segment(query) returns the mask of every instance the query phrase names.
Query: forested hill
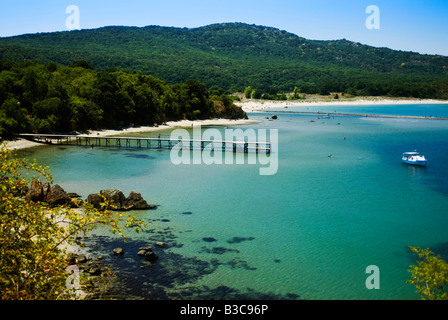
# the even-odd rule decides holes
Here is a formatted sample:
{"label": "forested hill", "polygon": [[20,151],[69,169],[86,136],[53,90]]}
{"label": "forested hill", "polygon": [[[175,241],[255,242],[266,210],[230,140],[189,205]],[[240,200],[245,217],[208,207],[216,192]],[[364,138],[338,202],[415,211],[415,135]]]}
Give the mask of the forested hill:
{"label": "forested hill", "polygon": [[242,109],[234,105],[231,98],[224,94],[223,90],[215,87],[208,90],[204,84],[192,78],[181,84],[170,85],[159,79],[145,74],[110,70],[97,73],[86,61],[78,61],[68,66],[63,66],[52,63],[44,64],[33,62],[0,62],[0,139],[11,139],[15,133],[29,132],[40,133],[69,133],[75,131],[84,131],[89,129],[120,128],[132,125],[149,125],[160,124],[169,120],[223,118],[237,119],[248,117]]}
{"label": "forested hill", "polygon": [[181,83],[193,77],[209,86],[217,85],[227,90],[242,92],[246,86],[272,92],[291,91],[296,87],[302,92],[314,93],[343,92],[358,95],[376,95],[409,96],[425,98],[448,98],[448,57],[397,51],[385,48],[377,48],[346,40],[324,41],[307,40],[291,33],[273,28],[239,23],[225,23],[190,29],[169,27],[151,26],[141,28],[133,27],[107,27],[89,30],[35,34],[4,38],[0,38],[0,59],[19,61],[37,60],[43,63],[54,62],[68,66],[73,60],[86,60],[98,71],[114,68],[131,72],[136,71],[163,79],[170,83]]}

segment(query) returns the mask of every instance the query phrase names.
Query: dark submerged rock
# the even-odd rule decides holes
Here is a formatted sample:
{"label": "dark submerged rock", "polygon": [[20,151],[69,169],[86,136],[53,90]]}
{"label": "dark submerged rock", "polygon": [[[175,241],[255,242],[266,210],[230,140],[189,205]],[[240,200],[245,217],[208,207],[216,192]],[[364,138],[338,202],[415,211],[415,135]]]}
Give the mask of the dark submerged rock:
{"label": "dark submerged rock", "polygon": [[79,255],[77,259],[77,262],[80,263],[86,263],[88,260],[86,256],[84,255]]}
{"label": "dark submerged rock", "polygon": [[96,276],[98,276],[102,274],[101,267],[97,264],[91,264],[89,267],[90,268],[86,271],[91,275]]}
{"label": "dark submerged rock", "polygon": [[117,256],[124,255],[124,250],[121,248],[117,248],[113,249],[114,256],[115,255]]}
{"label": "dark submerged rock", "polygon": [[146,260],[150,261],[151,262],[155,262],[158,258],[157,254],[156,254],[153,252],[146,252],[144,256]]}
{"label": "dark submerged rock", "polygon": [[244,241],[251,241],[255,239],[254,237],[233,237],[233,238],[227,241],[227,242],[232,244],[236,243],[240,243]]}
{"label": "dark submerged rock", "polygon": [[155,262],[158,258],[157,254],[153,252],[153,248],[150,246],[142,246],[144,247],[140,247],[138,252],[137,255],[141,257],[143,257],[147,260],[151,262]]}
{"label": "dark submerged rock", "polygon": [[139,250],[137,254],[139,256],[145,256],[146,252],[145,250]]}

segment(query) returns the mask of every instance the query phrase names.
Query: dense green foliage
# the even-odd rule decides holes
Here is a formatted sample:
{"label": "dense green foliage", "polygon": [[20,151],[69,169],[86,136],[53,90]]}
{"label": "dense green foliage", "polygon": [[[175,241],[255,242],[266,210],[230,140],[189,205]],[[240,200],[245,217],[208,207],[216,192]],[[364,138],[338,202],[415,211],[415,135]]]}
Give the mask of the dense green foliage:
{"label": "dense green foliage", "polygon": [[[7,149],[2,145],[0,151],[0,300],[51,300],[76,298],[75,294],[65,282],[69,276],[66,272],[69,248],[76,245],[76,239],[99,225],[109,226],[112,232],[126,238],[124,231],[132,227],[138,233],[148,226],[129,214],[116,213],[108,210],[97,210],[87,204],[83,206],[82,212],[72,209],[68,206],[51,207],[45,202],[31,200],[27,190],[31,183],[36,180],[52,182],[52,176],[47,172],[49,168],[27,160],[18,158],[16,153]],[[103,208],[107,208],[111,204],[104,198]]]}
{"label": "dense green foliage", "polygon": [[0,59],[20,61],[37,60],[43,63],[55,62],[67,66],[74,60],[87,60],[96,71],[112,68],[134,72],[140,72],[164,79],[171,84],[184,82],[192,78],[201,81],[209,87],[215,85],[233,92],[243,92],[248,85],[269,95],[272,90],[281,96],[281,92],[292,92],[296,86],[301,93],[318,93],[343,92],[355,95],[382,95],[427,98],[448,98],[448,57],[391,50],[386,48],[377,48],[346,40],[324,41],[308,40],[293,34],[273,28],[239,23],[228,23],[207,26],[195,29],[152,26],[142,28],[132,27],[109,27],[87,30],[27,35],[0,39]]}
{"label": "dense green foliage", "polygon": [[205,85],[195,80],[187,80],[184,84],[167,85],[164,81],[148,75],[111,70],[102,72],[94,71],[86,61],[74,61],[69,68],[52,63],[45,65],[37,63],[5,63],[0,61],[0,137],[11,138],[13,133],[28,132],[45,133],[81,131],[102,128],[116,128],[130,125],[151,125],[169,120],[190,119],[205,119],[213,117],[232,118],[242,118],[246,115],[224,93],[222,89],[215,87],[213,92],[220,96],[211,96]]}
{"label": "dense green foliage", "polygon": [[417,255],[421,259],[417,261],[418,266],[412,265],[409,271],[413,277],[406,282],[415,285],[419,294],[420,294],[423,300],[448,300],[448,263],[439,256],[437,256],[429,249],[424,249],[417,247],[412,247],[411,245],[410,250]]}

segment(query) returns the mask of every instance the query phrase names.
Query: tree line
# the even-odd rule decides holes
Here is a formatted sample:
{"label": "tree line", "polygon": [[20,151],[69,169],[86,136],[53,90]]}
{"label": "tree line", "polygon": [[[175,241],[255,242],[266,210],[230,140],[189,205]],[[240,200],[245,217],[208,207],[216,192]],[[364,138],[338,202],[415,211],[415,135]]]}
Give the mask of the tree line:
{"label": "tree line", "polygon": [[205,84],[193,79],[180,84],[168,84],[163,80],[136,72],[131,73],[113,69],[97,72],[85,61],[74,61],[70,66],[62,66],[55,63],[44,64],[35,62],[23,63],[0,61],[0,138],[9,139],[16,133],[28,132],[41,133],[64,133],[107,128],[112,129],[133,125],[149,125],[160,124],[166,121],[186,119],[190,120],[214,118],[245,118],[246,114],[238,107],[234,105],[232,99],[221,89],[215,87],[212,95]]}
{"label": "tree line", "polygon": [[346,96],[383,96],[396,98],[397,97],[403,97],[423,99],[448,99],[448,83],[445,84],[437,82],[391,82],[361,81],[354,81],[345,83],[332,82],[312,83],[302,83],[294,87],[294,90],[290,92],[281,90],[277,87],[260,87],[255,88],[251,86],[245,87],[244,94],[245,98],[268,100],[291,100],[304,99],[307,94],[316,94],[326,96],[334,94],[334,97],[340,97],[334,93],[340,93]]}

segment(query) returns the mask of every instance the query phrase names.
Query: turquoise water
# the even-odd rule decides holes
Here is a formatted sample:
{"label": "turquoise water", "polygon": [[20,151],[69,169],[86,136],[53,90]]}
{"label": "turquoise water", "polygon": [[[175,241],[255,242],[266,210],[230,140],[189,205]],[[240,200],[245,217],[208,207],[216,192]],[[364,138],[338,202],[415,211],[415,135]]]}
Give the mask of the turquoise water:
{"label": "turquoise water", "polygon": [[[83,198],[102,189],[118,188],[127,193],[136,189],[151,203],[159,205],[158,210],[134,213],[150,224],[150,230],[140,234],[129,233],[126,245],[99,229],[89,241],[101,245],[96,251],[110,252],[113,246],[121,246],[127,251],[123,259],[109,258],[124,284],[123,296],[163,299],[233,299],[237,298],[290,299],[418,299],[413,287],[405,283],[410,275],[407,270],[416,258],[406,249],[410,245],[432,248],[444,257],[448,258],[448,165],[448,122],[435,120],[344,117],[323,120],[316,117],[282,113],[276,121],[268,121],[265,114],[250,114],[250,118],[262,120],[259,124],[245,126],[240,128],[270,128],[279,130],[278,173],[272,176],[259,176],[259,165],[172,165],[169,151],[65,147],[51,146],[23,152],[26,156],[52,166],[55,181],[69,191],[81,194]],[[134,255],[139,245],[165,240],[167,249],[158,249],[159,261],[150,267]],[[430,160],[426,169],[401,164],[401,153],[417,149]],[[376,265],[380,270],[380,290],[367,290],[365,283],[367,278],[366,267]]]}
{"label": "turquoise water", "polygon": [[294,112],[333,113],[344,113],[377,115],[400,116],[433,117],[445,118],[448,117],[448,104],[424,104],[414,105],[410,104],[396,105],[331,105],[322,106],[320,105],[310,106],[305,106],[298,104],[288,104],[288,109],[281,107],[268,109],[274,111]]}

